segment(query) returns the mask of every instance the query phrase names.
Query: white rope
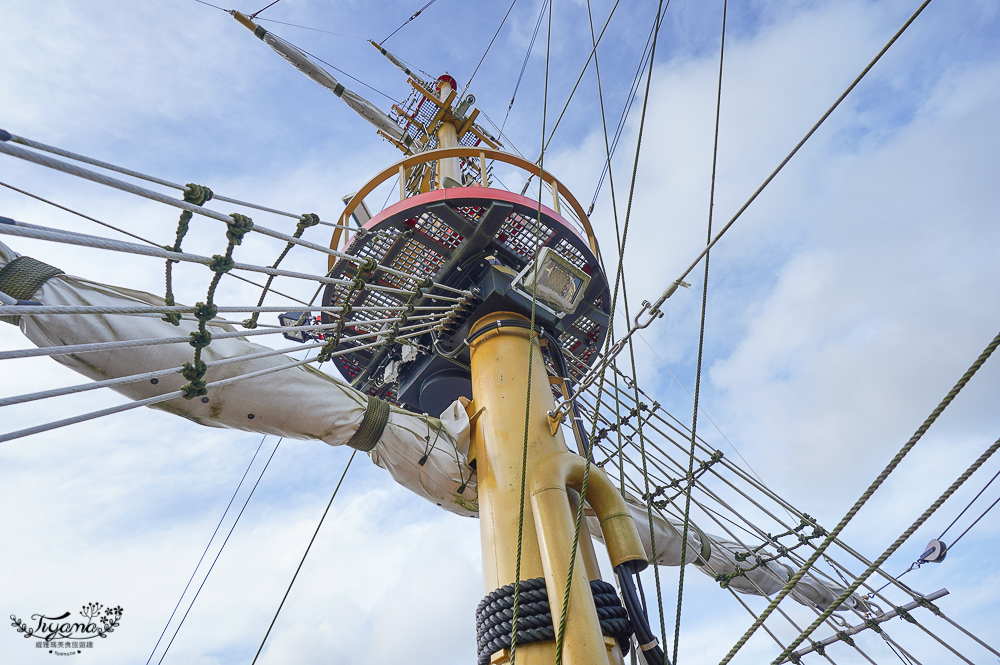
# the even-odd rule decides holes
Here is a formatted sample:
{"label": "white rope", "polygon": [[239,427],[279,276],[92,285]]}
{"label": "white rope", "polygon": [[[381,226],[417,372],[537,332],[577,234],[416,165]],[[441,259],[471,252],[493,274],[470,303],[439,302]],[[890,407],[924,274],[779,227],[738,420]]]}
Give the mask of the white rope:
{"label": "white rope", "polygon": [[[0,399],[0,407],[82,392],[101,388],[118,386],[180,373],[183,367],[174,367],[165,369],[99,381],[94,381],[82,384],[10,397]],[[269,351],[243,356],[239,356],[206,362],[208,368],[239,362],[250,361],[293,352],[318,348],[325,346],[325,341],[311,344],[304,344],[299,346]]]}
{"label": "white rope", "polygon": [[[64,355],[170,344],[189,343],[191,338],[186,336],[160,338],[79,344],[5,351],[0,352],[0,360],[31,357]],[[219,333],[212,333],[212,340],[238,338],[309,330],[316,331],[332,329],[342,325],[338,322],[329,324],[293,326]],[[360,325],[371,323],[392,322],[402,320],[397,318],[371,322],[361,321],[350,321],[349,325]]]}
{"label": "white rope", "polygon": [[[68,315],[152,315],[172,313],[191,314],[195,312],[195,307],[183,306],[135,306],[131,307],[113,306],[74,306],[52,305],[10,305],[0,307],[0,316]],[[289,311],[289,307],[271,306],[230,306],[217,308],[218,313],[239,313],[250,312],[273,313],[284,313]],[[406,306],[357,306],[352,308],[352,312],[373,311],[384,311],[389,312],[406,310]],[[308,311],[317,312],[340,313],[345,309],[341,306],[334,307],[307,307]],[[455,306],[442,306],[440,307],[415,307],[414,311],[427,310],[446,312],[454,310]]]}
{"label": "white rope", "polygon": [[[208,217],[228,224],[233,218],[221,213],[141,187],[58,160],[0,141],[0,152],[120,190],[129,193]],[[252,231],[290,243],[304,247],[357,264],[363,263],[366,259],[335,250],[282,233],[254,223]],[[379,264],[378,269],[383,272],[421,283],[423,278]],[[466,295],[470,293],[432,282],[433,286]]]}
{"label": "white rope", "polygon": [[[129,410],[142,406],[147,406],[181,397],[183,391],[175,391],[165,394],[57,421],[0,435],[0,443],[36,434]],[[296,367],[318,361],[318,357],[312,358],[229,378],[206,384],[206,388],[219,388],[243,380],[253,378]],[[372,343],[332,353],[330,357],[338,356],[381,345],[382,341]],[[417,332],[395,338],[406,339],[424,334],[423,332]],[[385,332],[378,334],[389,334]]]}
{"label": "white rope", "polygon": [[[78,393],[100,388],[117,386],[179,373],[184,367],[175,367],[130,376],[93,382],[6,398],[0,398],[0,407],[70,394]],[[288,353],[318,348],[325,346],[326,342],[315,343],[246,355],[206,362],[208,368],[239,362],[250,361]],[[358,336],[352,336],[349,340],[355,340],[374,337],[385,333],[379,332]],[[351,350],[357,350],[356,346]]]}
{"label": "white rope", "polygon": [[[214,259],[183,252],[175,252],[161,248],[142,245],[107,238],[48,228],[0,217],[0,234],[36,239],[133,254],[149,256],[175,261],[197,263],[208,266]],[[277,276],[282,276],[329,284],[350,286],[353,280],[326,277],[236,262],[232,269],[243,270]],[[396,288],[370,284],[365,284],[365,289],[400,295],[412,296],[413,292]],[[464,300],[441,296],[427,296],[457,302]]]}

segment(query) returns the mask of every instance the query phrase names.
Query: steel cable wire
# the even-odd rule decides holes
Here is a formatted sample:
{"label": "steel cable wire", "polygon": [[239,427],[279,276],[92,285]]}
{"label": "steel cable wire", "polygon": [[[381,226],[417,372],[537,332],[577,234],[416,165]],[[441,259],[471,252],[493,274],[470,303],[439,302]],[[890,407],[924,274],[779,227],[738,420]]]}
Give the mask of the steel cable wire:
{"label": "steel cable wire", "polygon": [[[710,260],[710,254],[706,253],[705,257],[700,324],[697,355],[691,434],[691,443],[689,455],[682,541],[686,543],[688,534],[691,491],[696,445],[706,321]],[[711,243],[718,156],[719,132],[725,42],[726,18],[728,2],[724,0],[723,5],[717,92],[717,101],[714,130],[712,167],[706,243]],[[687,548],[683,548],[681,552],[676,609],[673,655],[673,663],[677,665],[681,622]]]}
{"label": "steel cable wire", "polygon": [[158,665],[162,663],[169,650],[177,636],[195,602],[220,556],[246,508],[255,492],[265,472],[284,438],[279,438],[276,444],[256,481],[234,521],[222,544],[206,574],[195,593],[189,605],[166,647],[158,662]]}
{"label": "steel cable wire", "polygon": [[815,562],[858,512],[909,452],[920,440],[929,428],[971,379],[1000,344],[1000,334],[998,334],[956,384],[872,483],[807,561],[795,574],[755,622],[737,642],[719,665],[727,664],[767,617]]}
{"label": "steel cable wire", "polygon": [[[1000,448],[1000,439],[998,439],[964,472],[951,484],[947,490],[924,511],[882,554],[861,575],[857,576],[855,582],[848,586],[820,616],[773,661],[773,665],[778,665],[800,644],[813,632],[820,622],[834,611],[924,523],[949,498]],[[1000,342],[1000,336],[996,339]]]}
{"label": "steel cable wire", "polygon": [[267,639],[294,584],[308,554],[315,540],[331,506],[339,490],[349,468],[358,450],[354,448],[346,464],[343,472],[321,517],[284,595],[255,655],[251,665],[255,664],[262,651]]}
{"label": "steel cable wire", "polygon": [[263,445],[268,435],[264,435],[261,440],[259,445],[252,457],[239,482],[208,542],[166,623],[147,661],[147,665],[150,663],[160,643],[176,613],[196,574],[211,546],[228,513],[230,508],[245,480],[247,475]]}

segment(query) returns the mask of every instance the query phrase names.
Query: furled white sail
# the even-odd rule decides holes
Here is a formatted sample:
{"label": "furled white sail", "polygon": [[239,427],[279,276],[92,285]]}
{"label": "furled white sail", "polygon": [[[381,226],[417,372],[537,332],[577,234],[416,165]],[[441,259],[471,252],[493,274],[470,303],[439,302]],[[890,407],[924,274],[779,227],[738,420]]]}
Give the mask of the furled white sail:
{"label": "furled white sail", "polygon": [[[746,553],[746,549],[735,542],[704,533],[695,528],[689,532],[685,563],[693,563],[704,573],[712,577],[719,575],[732,575],[738,565],[745,572],[729,581],[728,586],[742,594],[769,596],[779,591],[796,571],[784,563],[772,561],[758,565],[752,557],[741,563],[736,558],[736,553]],[[654,540],[650,538],[650,516],[645,505],[626,492],[626,502],[636,524],[639,535],[648,558],[652,563],[654,549],[650,543],[655,542],[655,563],[672,567],[680,565],[683,539],[683,527],[681,523],[665,519],[654,510],[652,516]],[[798,582],[791,595],[799,603],[825,610],[842,591],[839,587],[828,585],[807,574]],[[599,521],[595,516],[588,516],[588,525],[594,538],[603,542]],[[858,605],[857,596],[848,599],[839,610],[844,611]],[[703,557],[707,553],[707,562]]]}
{"label": "furled white sail", "polygon": [[[208,395],[190,400],[179,397],[152,406],[203,425],[229,428],[299,439],[317,439],[331,445],[352,445],[369,412],[367,396],[307,364],[213,388],[211,382],[293,363],[284,354],[210,366],[205,378],[209,385]],[[360,447],[400,485],[445,509],[462,516],[478,516],[476,478],[467,460],[469,445],[469,418],[463,405],[456,401],[438,418],[414,414],[392,407],[379,440]],[[177,327],[157,316],[40,314],[20,317],[20,330],[39,348],[90,343],[182,337],[197,329],[197,322],[182,320]],[[99,380],[179,367],[192,358],[193,349],[185,342],[52,356],[56,361],[92,379]],[[164,299],[149,293],[97,283],[78,277],[58,275],[45,282],[32,297],[45,305],[83,305],[112,307],[164,305]],[[694,530],[689,534],[686,559],[708,575],[731,574],[738,564],[734,554],[743,550],[735,543]],[[778,591],[794,572],[785,564],[771,562],[732,580],[729,586],[742,593],[768,596]],[[680,526],[653,513],[656,561],[660,565],[679,566],[683,538]],[[259,354],[271,350],[241,337],[214,340],[201,354],[206,362]],[[154,385],[149,379],[113,388],[130,399],[139,400],[179,390],[186,380],[178,373],[160,377]],[[825,609],[840,592],[808,575],[800,581],[792,595],[800,603]],[[653,557],[646,507],[633,497],[625,496],[650,561]],[[232,326],[217,320],[207,324],[213,333],[236,332]],[[0,242],[0,268],[18,256]],[[591,518],[590,531],[600,540],[601,529],[595,518]],[[708,551],[707,566],[699,557]],[[745,569],[753,562],[739,564]]]}
{"label": "furled white sail", "polygon": [[255,34],[298,70],[315,82],[330,90],[355,111],[374,126],[396,140],[401,140],[403,136],[402,130],[384,113],[373,104],[356,93],[344,87],[326,70],[316,63],[298,48],[257,25]]}

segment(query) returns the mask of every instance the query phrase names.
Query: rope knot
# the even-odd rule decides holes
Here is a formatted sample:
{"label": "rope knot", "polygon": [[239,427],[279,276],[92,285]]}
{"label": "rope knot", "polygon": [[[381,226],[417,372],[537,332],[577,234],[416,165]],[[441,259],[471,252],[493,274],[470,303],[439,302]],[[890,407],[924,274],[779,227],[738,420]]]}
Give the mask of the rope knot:
{"label": "rope knot", "polygon": [[213,303],[206,304],[201,302],[198,302],[195,307],[194,312],[195,317],[200,321],[206,322],[214,318],[218,313],[218,307]]}
{"label": "rope knot", "polygon": [[207,364],[199,359],[192,362],[185,362],[181,373],[184,378],[190,382],[198,381],[203,378],[207,371]]}
{"label": "rope knot", "polygon": [[351,290],[355,292],[362,290],[365,286],[366,282],[360,277],[354,277],[351,283]]}
{"label": "rope knot", "polygon": [[228,229],[226,233],[227,238],[233,245],[240,245],[244,235],[253,229],[253,222],[251,218],[238,213],[232,213],[230,216],[233,221],[227,222]]}
{"label": "rope knot", "polygon": [[940,609],[933,603],[925,598],[921,597],[915,601],[922,607],[929,610],[936,615],[940,615],[941,613]]}
{"label": "rope knot", "polygon": [[363,274],[366,278],[370,278],[373,273],[377,270],[378,264],[374,257],[369,257],[359,264],[357,269],[359,276]]}
{"label": "rope knot", "polygon": [[297,223],[297,227],[304,229],[314,226],[319,224],[320,220],[319,215],[312,213],[307,213],[302,215],[300,219]]}
{"label": "rope knot", "polygon": [[[166,313],[162,319],[162,320],[170,323],[175,326],[179,326],[181,319],[181,315],[178,313]],[[172,293],[167,293],[165,299],[165,304],[168,306],[174,306],[175,304],[174,298]]]}
{"label": "rope knot", "polygon": [[209,267],[212,271],[221,274],[227,273],[235,266],[235,262],[232,258],[227,256],[213,255]]}
{"label": "rope knot", "polygon": [[[207,187],[192,183],[187,183],[183,197],[184,201],[196,205],[201,206],[213,198],[213,193],[211,189]],[[190,220],[190,211],[185,211],[188,215]]]}
{"label": "rope knot", "polygon": [[869,617],[864,620],[866,626],[874,632],[880,634],[883,632],[878,623],[873,619]]}
{"label": "rope knot", "polygon": [[202,380],[195,380],[181,387],[182,395],[184,399],[190,400],[207,394],[207,390],[206,383]]}
{"label": "rope knot", "polygon": [[196,349],[208,347],[212,340],[212,335],[210,331],[202,331],[192,331],[190,334],[190,339],[189,344]]}
{"label": "rope knot", "polygon": [[850,646],[855,646],[855,642],[851,636],[844,631],[838,631],[836,634],[839,639],[844,642]]}

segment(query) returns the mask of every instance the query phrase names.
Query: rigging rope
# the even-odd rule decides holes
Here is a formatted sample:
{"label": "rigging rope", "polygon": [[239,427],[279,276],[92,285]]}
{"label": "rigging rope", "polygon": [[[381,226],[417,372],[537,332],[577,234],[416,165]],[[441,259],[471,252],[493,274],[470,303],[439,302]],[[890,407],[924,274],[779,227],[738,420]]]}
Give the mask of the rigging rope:
{"label": "rigging rope", "polygon": [[278,3],[281,0],[273,0],[273,1],[261,9],[255,12],[248,17],[252,20],[256,18],[258,14]]}
{"label": "rigging rope", "polygon": [[61,205],[49,200],[0,181],[0,186],[2,186],[30,197],[47,204],[83,218],[146,243],[152,246],[159,247],[159,245],[147,239],[84,214]]}
{"label": "rigging rope", "polygon": [[147,665],[150,663],[153,656],[176,613],[202,562],[207,554],[233,503],[249,472],[268,435],[264,435],[261,440],[233,494],[228,503],[204,550],[165,625],[147,661]]}
{"label": "rigging rope", "polygon": [[206,2],[203,0],[196,0],[194,1],[204,5],[215,8],[225,12],[228,14],[229,12],[230,11],[223,8],[213,4]]}
{"label": "rigging rope", "polygon": [[[662,316],[661,306],[679,287],[688,286],[683,280],[735,223],[799,150],[815,133],[903,33],[929,4],[931,0],[925,0],[873,59],[779,164],[751,196],[682,273],[679,278],[670,284],[654,304],[645,302],[625,336],[619,339],[617,343],[580,383],[584,387],[592,384],[597,374],[603,372],[610,360],[618,354],[637,331],[649,326],[654,320]],[[558,409],[560,414],[566,406],[563,402]],[[645,313],[648,318],[643,322],[638,321]]]}
{"label": "rigging rope", "polygon": [[382,40],[381,44],[383,44],[405,26],[411,22],[421,14],[425,10],[437,1],[435,0],[430,0],[419,9],[390,34],[389,36]]}
{"label": "rigging rope", "polygon": [[[615,311],[617,302],[619,281],[621,285],[623,303],[627,313],[628,304],[626,280],[623,270],[623,259],[631,208],[632,197],[634,193],[634,185],[641,145],[641,141],[648,99],[648,93],[643,106],[636,151],[636,159],[633,171],[633,179],[627,209],[624,232],[620,230],[612,171],[611,173],[612,205],[616,231],[616,237],[619,253],[619,261],[611,310]],[[600,103],[601,103],[602,125],[605,140],[606,154],[610,156],[610,147],[608,141],[606,120],[596,47],[598,40],[595,35],[591,8],[588,0],[588,15],[590,27]],[[661,638],[665,643],[665,638],[662,605],[662,594],[657,563],[656,544],[653,535],[652,513],[647,507],[647,514],[650,528],[652,556],[657,593],[658,605],[660,612]],[[665,654],[657,645],[654,638],[643,648],[646,660],[661,658],[665,662],[669,662]],[[668,0],[665,7],[662,0],[658,6],[651,37],[655,43],[664,12],[669,4]],[[590,461],[593,457],[592,448],[597,442],[596,431],[598,419],[594,417],[588,452],[588,470]],[[642,597],[643,622],[648,622],[648,610],[641,583],[641,577],[637,571],[635,574]],[[615,409],[618,422],[621,422],[617,382],[619,373],[615,365],[615,388],[616,392]],[[602,374],[596,397],[599,403],[604,389],[604,378]],[[624,467],[620,465],[620,481],[624,495]],[[614,427],[618,433],[619,453],[622,447],[621,427]],[[577,514],[577,530],[582,522],[582,510]],[[606,350],[613,340],[613,334],[609,334],[606,343]],[[633,375],[635,371],[634,354],[631,354]],[[636,398],[637,406],[632,415],[638,415],[639,404]],[[639,431],[642,442],[641,430],[642,420],[640,415],[639,420]],[[633,387],[638,388],[637,384],[633,381]],[[599,414],[595,409],[595,416]]]}
{"label": "rigging rope", "polygon": [[530,41],[527,50],[507,111],[503,122],[500,127],[500,135],[502,135],[513,105],[529,59],[543,18],[545,14],[545,10],[550,0],[544,0]]}
{"label": "rigging rope", "polygon": [[251,665],[255,664],[274,625],[298,575],[333,502],[339,490],[349,468],[358,450],[353,449],[342,474],[322,515],[293,576],[275,614],[255,655]]}
{"label": "rigging rope", "polygon": [[214,567],[246,508],[283,439],[279,438],[262,470],[235,519],[227,535],[215,557],[205,576],[202,580],[180,622],[176,628],[172,636],[158,662],[158,665],[162,663],[165,657],[177,636],[196,600]]}
{"label": "rigging rope", "polygon": [[1000,344],[1000,333],[991,342],[934,410],[857,501],[805,563],[789,580],[760,616],[738,641],[720,663],[722,665],[729,662],[780,602],[784,599],[819,557],[823,553],[909,452],[919,441],[928,429],[965,386]]}
{"label": "rigging rope", "polygon": [[[612,156],[615,152],[625,127],[625,122],[641,84],[641,75],[645,69],[655,27],[654,25],[650,31],[632,82],[616,128],[615,134],[608,154]],[[610,169],[610,156],[605,162],[588,211],[588,215],[592,212],[604,180]],[[667,10],[670,4],[669,0],[664,6],[663,13]],[[607,130],[605,125],[605,135]]]}
{"label": "rigging rope", "polygon": [[512,0],[512,1],[500,24],[486,48],[483,55],[478,63],[459,97],[464,98],[465,93],[471,85],[481,65],[482,65],[490,50],[512,10],[517,0]]}
{"label": "rigging rope", "polygon": [[548,138],[545,142],[544,147],[547,148],[560,124],[568,107],[574,96],[582,79],[589,67],[591,59],[596,58],[597,47],[600,43],[611,20],[619,4],[620,0],[616,0],[600,33],[595,40],[592,38],[593,46],[583,67],[550,133]]}
{"label": "rigging rope", "polygon": [[[706,320],[709,277],[710,255],[706,253],[705,258],[703,287],[697,357],[691,433],[691,442],[687,474],[683,523],[681,556],[679,572],[673,651],[673,664],[677,665],[683,600],[683,596],[690,517],[691,491],[694,483],[694,465],[696,444]],[[724,0],[723,4],[716,114],[715,120],[709,208],[708,214],[706,243],[711,243],[717,166],[723,73],[726,20],[728,1]]]}
{"label": "rigging rope", "polygon": [[954,547],[968,531],[972,529],[988,512],[1000,502],[1000,497],[997,498],[986,510],[961,533],[949,547],[949,551],[953,549]]}
{"label": "rigging rope", "polygon": [[[814,622],[775,659],[774,665],[779,664],[818,627],[820,621],[831,614],[883,563],[956,491],[1000,448],[999,438],[918,518],[913,523],[910,527],[871,564],[868,569],[856,578],[855,582],[848,586]],[[1000,334],[995,340],[1000,343]]]}
{"label": "rigging rope", "polygon": [[[973,504],[997,478],[1000,474],[999,470],[984,486],[973,498],[951,523],[950,523],[938,537],[937,540],[942,540],[945,535]],[[997,503],[995,502],[989,507],[991,508]],[[957,538],[954,544],[952,542],[952,547],[958,540]],[[987,512],[990,511],[988,507]],[[982,516],[976,520],[981,519]],[[961,535],[964,535],[964,531]]]}
{"label": "rigging rope", "polygon": [[[224,222],[228,225],[232,222],[232,218],[216,211],[208,209],[138,186],[27,150],[11,145],[4,136],[11,136],[0,129],[0,153],[5,153],[38,164],[136,195]],[[290,242],[355,264],[363,263],[366,259],[303,240],[256,224],[251,230],[266,236]],[[378,267],[383,272],[419,282],[422,278],[397,270],[383,266]],[[469,293],[443,284],[431,283],[430,286],[465,295]],[[152,255],[152,248],[142,248],[142,252],[131,248],[131,251]],[[90,237],[70,232],[60,232],[67,236]],[[2,233],[11,233],[10,228],[1,223]],[[385,290],[386,287],[372,286],[377,290]],[[0,221],[6,220],[9,224],[14,221],[0,217]],[[428,296],[439,299],[448,299],[442,296]],[[166,256],[162,258],[180,258],[177,256]],[[15,224],[26,228],[32,225]],[[317,280],[321,279],[313,276],[307,278]],[[267,269],[258,269],[256,271],[267,272]],[[139,247],[131,244],[132,248]]]}
{"label": "rigging rope", "polygon": [[307,26],[280,21],[272,19],[258,17],[257,21],[267,21],[291,27],[295,27],[319,32],[323,33],[352,39],[362,41],[368,41],[363,38],[355,36],[329,31]]}
{"label": "rigging rope", "polygon": [[[531,309],[528,333],[528,357],[526,399],[521,468],[518,520],[518,532],[510,639],[510,665],[516,665],[516,654],[520,604],[520,595],[525,503],[529,430],[531,411],[531,391],[533,360],[536,332],[537,289],[538,283],[538,254],[542,246],[541,231],[542,224],[538,222],[535,226],[535,250],[533,254]],[[546,127],[551,37],[551,22],[552,10],[550,0],[543,2],[543,11],[547,3],[549,8],[548,33],[546,52],[541,135],[542,150],[539,162],[539,174],[544,171],[544,144]],[[562,620],[556,631],[556,665],[562,665],[562,640],[565,624]],[[540,176],[538,203],[536,220],[541,220],[542,180]],[[569,576],[572,577],[572,559]],[[567,597],[569,591],[567,584]]]}

